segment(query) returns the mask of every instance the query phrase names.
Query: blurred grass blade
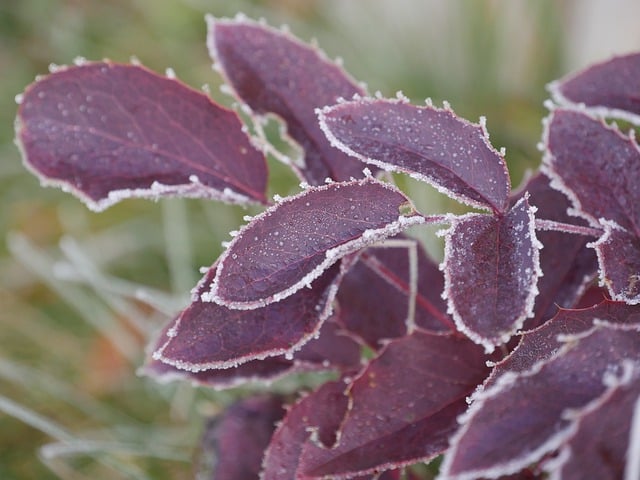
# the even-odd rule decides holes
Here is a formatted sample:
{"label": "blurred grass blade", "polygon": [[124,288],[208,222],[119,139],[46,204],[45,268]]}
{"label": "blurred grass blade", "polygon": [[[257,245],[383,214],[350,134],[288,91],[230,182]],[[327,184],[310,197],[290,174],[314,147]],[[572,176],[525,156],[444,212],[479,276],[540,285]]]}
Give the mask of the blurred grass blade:
{"label": "blurred grass blade", "polygon": [[135,419],[115,409],[109,407],[107,403],[102,403],[86,393],[82,390],[73,387],[43,372],[27,366],[16,363],[0,357],[0,379],[10,382],[23,388],[32,394],[45,395],[54,399],[62,401],[76,408],[88,416],[103,422],[108,425],[116,422],[131,425],[140,425]]}
{"label": "blurred grass blade", "polygon": [[60,297],[77,311],[87,323],[95,328],[111,341],[114,347],[127,359],[134,361],[139,357],[139,344],[130,332],[119,325],[112,313],[101,303],[97,301],[81,289],[66,282],[60,281],[55,275],[54,269],[55,261],[43,251],[38,249],[24,235],[17,233],[10,233],[7,237],[7,244],[11,253],[44,283]]}

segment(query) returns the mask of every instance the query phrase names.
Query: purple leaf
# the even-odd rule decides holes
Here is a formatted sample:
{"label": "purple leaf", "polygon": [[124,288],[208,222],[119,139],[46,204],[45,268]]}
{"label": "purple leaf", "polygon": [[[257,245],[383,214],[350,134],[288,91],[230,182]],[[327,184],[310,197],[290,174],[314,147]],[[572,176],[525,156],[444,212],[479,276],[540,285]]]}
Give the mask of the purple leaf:
{"label": "purple leaf", "polygon": [[330,313],[335,290],[334,283],[339,277],[339,268],[337,264],[314,282],[312,289],[305,289],[278,303],[254,310],[232,310],[215,303],[204,302],[199,298],[215,273],[215,268],[211,268],[195,290],[193,303],[183,311],[166,330],[166,335],[161,345],[153,354],[153,358],[183,370],[194,372],[216,368],[228,368],[252,360],[275,356],[291,354],[314,336]]}
{"label": "purple leaf", "polygon": [[217,20],[212,17],[207,17],[209,29],[208,45],[211,56],[220,68],[227,82],[233,89],[238,98],[259,114],[275,114],[286,123],[288,133],[304,151],[304,165],[300,170],[308,184],[321,185],[327,177],[337,181],[347,181],[352,177],[362,177],[362,163],[331,147],[319,127],[315,113],[315,108],[336,103],[338,97],[350,98],[355,94],[364,94],[363,90],[338,66],[330,61],[317,49],[304,44],[289,34],[243,18],[232,20]]}
{"label": "purple leaf", "polygon": [[[404,336],[407,332],[408,307],[410,290],[409,283],[409,255],[405,248],[369,248],[360,257],[358,262],[345,276],[340,285],[337,297],[339,308],[338,320],[349,331],[361,338],[372,348],[379,348],[383,340]],[[436,332],[450,330],[454,330],[453,320],[446,314],[446,305],[441,296],[444,284],[444,279],[436,264],[431,260],[420,244],[414,242],[418,259],[418,289],[416,299],[415,324],[422,329]],[[402,236],[392,238],[410,242],[409,237]]]}
{"label": "purple leaf", "polygon": [[396,234],[412,225],[424,222],[424,218],[415,212],[407,197],[394,187],[368,177],[363,180],[312,187],[295,196],[288,197],[255,218],[236,236],[220,259],[211,291],[203,294],[204,300],[242,309],[261,307],[285,298],[307,285],[341,257],[385,238]]}
{"label": "purple leaf", "polygon": [[[621,378],[614,377],[610,379],[605,393],[582,409],[568,414],[574,423],[574,430],[570,439],[561,449],[557,458],[547,463],[544,468],[550,473],[550,480],[581,480],[587,478],[603,480],[613,480],[625,478],[638,478],[639,471],[632,472],[630,465],[639,452],[631,448],[634,440],[631,436],[632,425],[640,419],[639,399],[640,395],[640,377],[637,364],[625,363]],[[636,446],[639,439],[635,438]]]}
{"label": "purple leaf", "polygon": [[299,469],[300,456],[304,445],[311,435],[310,428],[314,431],[313,435],[318,437],[314,440],[322,442],[326,445],[332,445],[336,440],[335,434],[341,422],[348,405],[348,398],[343,394],[346,386],[343,381],[326,382],[319,389],[303,398],[290,408],[286,416],[273,435],[271,442],[265,453],[263,465],[263,480],[273,480],[303,478]]}
{"label": "purple leaf", "polygon": [[571,431],[572,420],[565,414],[570,410],[583,407],[607,390],[602,378],[606,375],[615,374],[622,361],[628,359],[640,360],[640,332],[631,328],[609,325],[601,323],[586,333],[564,337],[565,345],[549,360],[543,360],[526,372],[505,376],[493,386],[476,395],[459,431],[452,439],[452,446],[443,461],[441,475],[443,480],[475,479],[485,476],[493,478],[515,472],[539,460],[547,453],[554,451],[566,441]]}
{"label": "purple leaf", "polygon": [[605,228],[605,232],[603,236],[591,245],[596,249],[601,269],[600,275],[601,285],[606,286],[611,296],[615,300],[623,301],[630,304],[640,304],[640,238],[633,234],[623,229],[613,222],[605,220],[600,220]]}
{"label": "purple leaf", "polygon": [[556,316],[540,327],[524,333],[518,345],[510,355],[498,363],[485,383],[485,387],[495,383],[498,378],[507,372],[518,373],[528,370],[533,367],[535,363],[551,358],[564,344],[557,336],[562,335],[574,335],[589,330],[593,325],[595,319],[614,324],[640,325],[640,307],[628,305],[622,302],[614,302],[606,300],[595,306],[579,310],[567,309],[560,309]]}
{"label": "purple leaf", "polygon": [[484,123],[474,124],[458,117],[449,109],[439,109],[431,106],[417,107],[409,104],[404,100],[386,100],[365,98],[324,108],[320,113],[320,124],[333,145],[365,162],[376,165],[388,171],[405,172],[418,179],[432,184],[451,197],[467,204],[482,208],[489,208],[498,214],[507,211],[510,182],[504,157],[490,145]]}
{"label": "purple leaf", "polygon": [[277,396],[255,396],[240,401],[227,408],[221,415],[210,422],[205,431],[203,442],[203,454],[213,465],[207,476],[212,479],[239,480],[258,480],[260,473],[263,456],[275,429],[276,424],[285,414],[282,398]]}
{"label": "purple leaf", "polygon": [[640,52],[628,55],[622,56],[591,66],[584,70],[553,83],[549,86],[554,99],[561,104],[583,104],[596,113],[621,117],[636,124],[640,123]]}
{"label": "purple leaf", "polygon": [[517,203],[508,214],[502,217],[477,214],[470,214],[452,219],[452,225],[446,233],[445,256],[444,262],[445,288],[449,306],[459,330],[491,352],[496,345],[504,343],[522,326],[525,319],[532,315],[532,309],[537,290],[536,283],[540,274],[538,250],[541,246],[535,236],[533,210],[525,198]]}
{"label": "purple leaf", "polygon": [[[147,360],[142,372],[153,377],[158,381],[165,382],[176,380],[188,380],[194,383],[212,387],[219,390],[231,388],[251,382],[260,381],[272,381],[290,373],[303,371],[336,369],[342,371],[357,368],[360,363],[360,345],[343,333],[335,322],[327,321],[322,326],[319,337],[311,340],[307,343],[289,359],[283,355],[265,358],[261,360],[252,360],[237,366],[221,369],[211,369],[194,372],[180,369],[173,366],[151,358]],[[161,344],[156,346],[154,350],[161,348]],[[162,344],[166,340],[161,338]]]}
{"label": "purple leaf", "polygon": [[545,157],[545,167],[554,180],[552,184],[567,194],[572,201],[577,212],[593,224],[605,229],[605,234],[596,242],[591,245],[596,248],[600,265],[600,280],[608,289],[613,298],[636,303],[640,302],[640,292],[636,284],[638,280],[640,223],[640,188],[635,180],[640,174],[640,150],[632,135],[624,136],[615,128],[606,126],[600,121],[582,112],[557,109],[548,121],[546,134],[548,153]]}
{"label": "purple leaf", "polygon": [[184,85],[178,81],[160,76],[140,66],[99,62],[61,69],[29,86],[23,96],[17,119],[17,137],[25,163],[44,183],[59,186],[72,192],[94,210],[102,210],[122,199],[134,197],[156,198],[169,195],[210,198],[236,203],[257,202],[266,203],[265,195],[267,176],[265,157],[251,145],[236,114],[212,102],[207,96]]}
{"label": "purple leaf", "polygon": [[142,374],[147,375],[162,383],[168,383],[174,381],[188,381],[193,384],[211,387],[217,390],[221,390],[233,388],[252,382],[270,382],[297,370],[292,361],[287,359],[283,356],[276,356],[263,359],[250,361],[237,366],[223,369],[211,369],[194,372],[180,369],[159,360],[149,359],[141,370]]}
{"label": "purple leaf", "polygon": [[307,475],[315,477],[327,476],[340,478],[400,467],[414,462],[430,460],[445,450],[450,436],[458,427],[457,417],[468,408],[465,399],[487,375],[486,359],[481,348],[464,338],[416,331],[411,335],[389,342],[359,375],[349,387],[350,408],[342,424],[338,445],[329,449],[307,442],[302,457],[302,468]]}
{"label": "purple leaf", "polygon": [[[524,328],[531,329],[543,323],[555,315],[559,307],[572,308],[584,292],[587,286],[597,274],[597,259],[592,249],[587,248],[588,238],[580,235],[568,235],[563,232],[538,230],[535,234],[544,247],[540,252],[540,262],[541,270],[545,274],[537,280],[539,293],[535,300],[533,317],[525,321]],[[548,177],[539,173],[531,178],[522,189],[523,193],[512,199],[513,204],[527,192],[529,196],[529,203],[537,208],[536,218],[571,224],[586,225],[583,220],[568,215],[567,211],[570,205],[566,196],[550,187]]]}
{"label": "purple leaf", "polygon": [[304,345],[301,350],[295,353],[293,358],[296,365],[317,368],[322,367],[323,369],[332,368],[337,368],[341,370],[351,370],[360,366],[360,345],[356,342],[334,321],[331,319],[323,324],[318,337],[313,339]]}
{"label": "purple leaf", "polygon": [[537,471],[537,468],[526,468],[514,474],[506,475],[498,477],[497,476],[498,480],[547,480],[547,477],[542,473]]}
{"label": "purple leaf", "polygon": [[594,284],[591,284],[576,303],[573,308],[580,309],[592,307],[597,305],[603,301],[609,299],[608,294],[605,289]]}
{"label": "purple leaf", "polygon": [[582,112],[562,109],[556,109],[548,120],[546,132],[546,141],[547,153],[544,160],[544,167],[552,180],[552,186],[559,188],[571,199],[576,212],[590,221],[593,226],[599,227],[598,219],[602,218],[613,221],[636,236],[640,236],[640,183],[636,182],[640,175],[640,151],[634,139],[623,135],[617,130]]}

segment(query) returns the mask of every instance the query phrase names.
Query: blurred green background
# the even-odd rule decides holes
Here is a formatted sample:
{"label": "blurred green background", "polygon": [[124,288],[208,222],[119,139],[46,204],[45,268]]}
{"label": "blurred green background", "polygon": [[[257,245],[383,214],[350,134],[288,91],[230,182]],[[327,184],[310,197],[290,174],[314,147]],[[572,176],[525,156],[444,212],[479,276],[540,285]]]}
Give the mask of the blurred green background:
{"label": "blurred green background", "polygon": [[[535,146],[540,137],[546,83],[574,69],[617,52],[640,48],[640,35],[632,20],[640,17],[638,3],[632,0],[558,1],[287,0],[0,0],[0,291],[0,479],[193,478],[198,471],[197,445],[204,417],[216,413],[239,392],[217,393],[184,385],[160,385],[135,375],[150,335],[187,301],[189,290],[199,278],[198,267],[211,264],[246,210],[195,200],[125,201],[100,214],[91,213],[75,199],[55,189],[41,189],[36,179],[25,171],[13,142],[14,97],[39,74],[46,74],[49,63],[69,64],[78,56],[127,62],[132,55],[157,72],[172,67],[180,79],[193,86],[211,85],[212,96],[227,105],[231,101],[218,92],[219,79],[211,69],[205,45],[204,13],[230,17],[239,12],[266,19],[272,25],[286,24],[305,41],[315,37],[330,57],[341,56],[347,69],[358,79],[366,81],[370,91],[392,96],[400,89],[417,104],[430,97],[437,103],[447,99],[457,113],[474,121],[484,114],[494,146],[506,148],[515,188],[526,170],[536,168],[541,158]],[[426,186],[401,178],[397,179],[425,212],[462,211]],[[282,167],[273,169],[271,191],[283,195],[296,190],[296,184]],[[438,246],[430,232],[423,237],[436,256]],[[144,300],[132,300],[128,294],[136,288]],[[291,383],[281,382],[276,388],[291,389]]]}

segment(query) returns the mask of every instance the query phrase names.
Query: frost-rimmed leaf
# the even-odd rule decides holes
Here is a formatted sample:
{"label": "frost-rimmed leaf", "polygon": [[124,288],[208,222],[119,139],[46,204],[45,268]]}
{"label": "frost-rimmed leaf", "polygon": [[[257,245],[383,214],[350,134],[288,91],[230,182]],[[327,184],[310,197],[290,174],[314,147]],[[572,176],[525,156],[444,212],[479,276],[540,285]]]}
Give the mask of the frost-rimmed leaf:
{"label": "frost-rimmed leaf", "polygon": [[561,449],[557,457],[544,465],[550,480],[580,480],[588,478],[603,480],[629,479],[638,478],[638,470],[631,475],[631,464],[637,453],[630,448],[634,440],[631,436],[632,424],[640,413],[638,406],[640,397],[640,369],[638,363],[626,362],[622,364],[622,373],[618,376],[610,376],[607,381],[607,389],[605,393],[582,409],[568,413],[573,422],[573,431],[568,441]]}
{"label": "frost-rimmed leaf", "polygon": [[605,232],[597,241],[590,244],[596,250],[601,268],[600,275],[600,285],[606,287],[614,300],[622,301],[634,305],[640,303],[640,237],[630,233],[619,226],[613,221],[601,220],[601,224],[604,226]]}
{"label": "frost-rimmed leaf", "polygon": [[[333,321],[326,321],[320,330],[319,337],[311,340],[303,345],[301,349],[288,358],[284,355],[269,357],[259,360],[251,360],[245,363],[232,367],[220,369],[211,369],[194,372],[180,369],[149,357],[141,371],[142,374],[152,376],[155,380],[163,383],[184,380],[200,385],[211,387],[217,390],[232,388],[252,382],[268,383],[295,372],[326,370],[334,370],[343,371],[357,368],[360,363],[360,347],[358,343],[343,333],[342,329]],[[157,345],[153,350],[163,346]],[[171,327],[173,323],[166,328]]]}
{"label": "frost-rimmed leaf", "polygon": [[495,383],[502,374],[508,373],[512,374],[527,371],[538,362],[549,359],[563,346],[562,335],[573,335],[585,332],[591,328],[595,319],[613,324],[634,325],[640,327],[640,307],[629,305],[623,302],[616,302],[609,300],[604,300],[594,306],[581,309],[560,309],[554,317],[543,325],[523,334],[519,343],[511,354],[496,364],[485,384],[485,388]]}
{"label": "frost-rimmed leaf", "polygon": [[279,355],[291,355],[316,335],[325,319],[330,315],[340,269],[336,264],[313,283],[313,288],[302,290],[282,301],[262,308],[251,310],[233,310],[215,303],[202,301],[201,296],[215,274],[215,267],[209,270],[194,291],[192,304],[181,312],[166,331],[165,341],[159,340],[160,347],[153,352],[153,358],[183,370],[194,372],[217,368],[229,368],[253,360],[258,360]]}
{"label": "frost-rimmed leaf", "polygon": [[[596,255],[587,245],[589,238],[582,235],[569,235],[565,233],[551,230],[536,230],[536,236],[544,247],[540,252],[540,267],[544,275],[539,278],[537,286],[539,291],[534,304],[534,316],[525,321],[523,328],[530,329],[537,327],[554,316],[560,307],[572,309],[583,294],[587,286],[597,276],[598,266]],[[584,220],[568,215],[569,201],[565,195],[551,187],[549,177],[539,173],[529,179],[521,189],[521,193],[511,201],[515,204],[525,193],[529,194],[529,203],[537,209],[536,218],[558,222],[588,226]]]}
{"label": "frost-rimmed leaf", "polygon": [[602,378],[618,371],[624,359],[640,360],[640,333],[636,327],[619,326],[598,322],[589,332],[564,337],[565,345],[550,359],[541,361],[525,372],[504,376],[493,386],[476,394],[471,407],[462,420],[462,426],[451,441],[451,447],[442,465],[440,479],[445,480],[472,480],[483,477],[494,478],[516,472],[560,447],[570,435],[572,421],[564,414],[571,409],[582,408],[607,390]]}
{"label": "frost-rimmed leaf", "polygon": [[537,292],[537,280],[541,273],[539,265],[539,250],[541,246],[535,235],[534,207],[529,206],[526,195],[503,217],[474,214],[451,218],[451,227],[445,232],[445,258],[442,266],[445,278],[445,293],[450,311],[459,329],[474,341],[484,346],[489,353],[495,346],[506,342],[523,324],[526,318],[533,315],[533,305]]}
{"label": "frost-rimmed leaf", "polygon": [[348,388],[350,407],[340,429],[339,442],[334,448],[326,449],[309,442],[305,446],[300,465],[306,475],[312,477],[349,478],[353,476],[401,467],[419,461],[428,461],[443,452],[448,447],[448,439],[458,426],[457,417],[467,409],[466,399],[483,380],[488,373],[485,356],[481,348],[463,337],[429,333],[417,330],[412,334],[389,342],[377,357],[368,364]]}
{"label": "frost-rimmed leaf", "polygon": [[554,100],[560,104],[568,104],[584,106],[598,115],[618,117],[636,124],[640,124],[640,52],[627,55],[615,57],[611,59],[591,66],[583,70],[551,83],[549,89]]}
{"label": "frost-rimmed leaf", "polygon": [[553,110],[546,122],[545,137],[546,151],[543,167],[552,180],[552,186],[559,189],[569,197],[573,204],[575,213],[587,219],[592,226],[601,228],[598,220],[602,218],[616,222],[619,226],[640,236],[640,184],[637,180],[640,176],[640,149],[632,136],[623,135],[618,129],[608,126],[598,119],[584,112],[561,108]]}
{"label": "frost-rimmed leaf", "polygon": [[259,477],[263,455],[269,443],[277,422],[284,416],[285,412],[282,397],[274,395],[257,395],[239,401],[231,405],[219,416],[210,421],[205,430],[202,445],[203,466],[200,473],[210,478],[229,480],[254,480]]}
{"label": "frost-rimmed leaf", "polygon": [[[438,332],[453,330],[453,321],[446,312],[446,304],[441,296],[445,279],[435,263],[420,244],[414,243],[417,259],[417,288],[414,313],[409,309],[410,295],[410,256],[407,248],[395,247],[372,247],[363,252],[358,261],[343,278],[337,296],[339,311],[338,321],[350,332],[355,334],[373,348],[379,348],[385,339],[397,338],[407,334],[408,330],[416,326],[424,330]],[[403,235],[390,239],[404,242],[412,242],[408,237]],[[413,325],[407,325],[408,320],[412,320]],[[411,313],[415,316],[409,319]]]}
{"label": "frost-rimmed leaf", "polygon": [[364,98],[327,107],[319,111],[320,125],[332,144],[341,150],[366,162],[380,167],[385,170],[406,173],[419,180],[428,182],[446,194],[466,204],[500,213],[507,211],[510,183],[506,163],[502,155],[491,146],[483,121],[479,124],[474,124],[457,116],[448,108],[440,109],[432,106],[420,107],[410,105],[405,99],[393,100]]}
{"label": "frost-rimmed leaf", "polygon": [[170,195],[175,196],[209,198],[235,203],[266,202],[265,196],[267,176],[265,157],[252,146],[236,113],[214,103],[204,94],[188,87],[176,80],[160,76],[138,65],[125,65],[108,62],[96,62],[60,69],[29,86],[23,95],[16,121],[16,136],[26,166],[41,179],[43,184],[58,186],[74,194],[95,211],[102,210],[123,199],[134,197],[157,198]]}
{"label": "frost-rimmed leaf", "polygon": [[314,441],[321,442],[326,445],[332,445],[336,439],[336,433],[348,406],[348,399],[344,394],[346,384],[342,379],[325,383],[315,391],[305,396],[292,406],[283,420],[274,433],[264,457],[262,479],[269,480],[304,478],[299,470],[300,457],[304,443],[309,440],[313,430]]}
{"label": "frost-rimmed leaf", "polygon": [[548,150],[544,160],[544,166],[553,180],[552,185],[565,193],[572,201],[576,213],[584,217],[593,225],[605,230],[604,234],[598,241],[591,244],[596,250],[600,264],[600,283],[607,287],[613,298],[636,303],[640,302],[640,293],[637,287],[639,258],[638,249],[640,234],[640,186],[636,180],[640,175],[640,149],[632,135],[622,135],[616,128],[605,125],[602,121],[580,111],[558,109],[553,111],[547,122],[545,137]]}
{"label": "frost-rimmed leaf", "polygon": [[425,222],[425,218],[417,213],[406,196],[395,187],[369,177],[356,181],[330,184],[319,187],[311,187],[297,195],[286,198],[256,217],[238,233],[220,259],[210,291],[202,294],[203,301],[211,301],[237,309],[248,309],[260,307],[280,301],[307,285],[343,256],[395,234],[413,225]]}
{"label": "frost-rimmed leaf", "polygon": [[299,171],[310,185],[321,185],[327,177],[337,181],[347,181],[352,177],[362,177],[362,166],[360,162],[331,147],[318,125],[315,108],[336,103],[339,98],[350,98],[355,94],[364,94],[363,89],[336,64],[328,60],[318,48],[306,45],[291,35],[240,16],[233,20],[219,19],[207,15],[208,31],[207,44],[211,55],[237,97],[258,114],[275,114],[285,122],[288,134],[304,150],[304,164]]}

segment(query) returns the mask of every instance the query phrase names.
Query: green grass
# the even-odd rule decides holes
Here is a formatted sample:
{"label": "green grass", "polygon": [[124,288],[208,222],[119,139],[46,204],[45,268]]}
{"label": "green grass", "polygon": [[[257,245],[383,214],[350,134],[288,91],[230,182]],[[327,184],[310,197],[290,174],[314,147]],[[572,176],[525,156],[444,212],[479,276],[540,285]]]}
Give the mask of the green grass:
{"label": "green grass", "polygon": [[[341,55],[355,77],[369,81],[369,87],[390,96],[400,89],[417,103],[430,96],[437,102],[447,98],[457,112],[474,120],[486,114],[494,145],[506,147],[515,179],[540,162],[535,146],[540,133],[545,83],[562,73],[562,28],[555,1],[529,2],[516,20],[534,31],[527,47],[515,51],[502,30],[507,20],[499,2],[456,1],[437,32],[428,20],[429,3],[418,0],[398,2],[398,11],[385,14],[397,2],[389,0],[358,11],[357,2],[330,1],[122,0],[80,2],[69,0],[4,0],[0,5],[0,214],[0,326],[0,479],[81,479],[178,479],[194,477],[198,463],[197,447],[204,417],[219,411],[241,392],[214,392],[183,385],[160,385],[135,375],[150,335],[187,301],[189,289],[199,277],[198,266],[211,264],[221,250],[220,244],[240,222],[245,210],[194,200],[126,201],[100,214],[90,213],[81,203],[58,190],[40,188],[36,179],[24,170],[13,142],[14,97],[38,74],[46,73],[49,63],[68,64],[77,56],[127,61],[132,54],[157,72],[171,66],[182,80],[196,87],[208,82],[216,100],[229,103],[217,90],[219,80],[211,69],[205,45],[204,13],[232,16],[238,11],[265,17],[272,24],[286,23],[305,40],[315,36],[331,56]],[[398,181],[427,213],[458,208],[429,188],[399,177]],[[286,194],[297,187],[283,167],[276,167],[271,191]],[[509,77],[509,62],[524,64],[521,84]],[[294,379],[277,387],[290,392],[299,380]],[[133,299],[127,294],[137,288],[147,301]]]}

